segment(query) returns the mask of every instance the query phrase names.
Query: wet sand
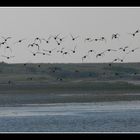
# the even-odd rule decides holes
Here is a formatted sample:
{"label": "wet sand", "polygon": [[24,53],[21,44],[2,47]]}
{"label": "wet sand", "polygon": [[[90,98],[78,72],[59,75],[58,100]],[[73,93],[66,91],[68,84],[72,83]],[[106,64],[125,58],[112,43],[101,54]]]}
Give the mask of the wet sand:
{"label": "wet sand", "polygon": [[140,132],[140,101],[132,101],[126,102],[122,101],[122,102],[118,101],[120,102],[112,102],[84,103],[71,103],[49,104],[28,104],[18,107],[20,106],[12,107],[0,107],[0,131],[3,132],[59,132]]}

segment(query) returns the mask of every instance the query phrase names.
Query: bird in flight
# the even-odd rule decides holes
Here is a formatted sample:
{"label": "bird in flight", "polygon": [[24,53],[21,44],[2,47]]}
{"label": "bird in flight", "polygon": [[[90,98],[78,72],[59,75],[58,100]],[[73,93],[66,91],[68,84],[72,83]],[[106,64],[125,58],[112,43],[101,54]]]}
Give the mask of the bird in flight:
{"label": "bird in flight", "polygon": [[82,63],[88,56],[88,55],[84,55],[82,58]]}
{"label": "bird in flight", "polygon": [[42,40],[44,41],[48,44],[49,43],[51,38],[53,37],[51,36],[49,36],[48,39],[43,38]]}
{"label": "bird in flight", "polygon": [[35,55],[39,53],[40,52],[35,52],[29,51],[31,52],[33,56],[37,56]]}
{"label": "bird in flight", "polygon": [[60,33],[54,36],[51,36],[55,39],[53,40],[57,40],[59,35],[60,35]]}
{"label": "bird in flight", "polygon": [[69,54],[70,55],[68,51],[64,51],[66,52],[63,52],[63,56]]}
{"label": "bird in flight", "polygon": [[72,51],[71,49],[72,53],[76,53],[76,49],[77,47],[76,44],[73,50]]}
{"label": "bird in flight", "polygon": [[50,53],[52,53],[55,49],[56,51],[56,48],[52,48],[54,49],[48,50],[43,49],[43,51]]}
{"label": "bird in flight", "polygon": [[[50,54],[43,52],[36,52],[36,53],[44,55],[50,55]],[[33,53],[33,54],[37,55],[34,53]]]}
{"label": "bird in flight", "polygon": [[34,40],[34,44],[37,40],[38,41],[41,43],[41,39],[38,37],[37,36]]}
{"label": "bird in flight", "polygon": [[13,37],[5,37],[1,36],[4,40],[4,42],[6,42]]}
{"label": "bird in flight", "polygon": [[100,53],[99,52],[96,56],[97,59],[98,57],[104,55],[104,52]]}
{"label": "bird in flight", "polygon": [[40,48],[39,44],[35,43],[31,43],[33,44],[29,44],[28,47],[29,49],[30,45],[32,47],[37,46],[38,50],[40,50]]}
{"label": "bird in flight", "polygon": [[59,41],[57,39],[56,41],[57,45],[61,45]]}
{"label": "bird in flight", "polygon": [[136,31],[132,33],[127,33],[131,35],[133,36],[131,37],[135,37],[138,32],[139,34],[140,30],[139,29],[137,30]]}
{"label": "bird in flight", "polygon": [[1,55],[1,56],[6,58],[9,59],[14,57],[16,56],[9,56]]}
{"label": "bird in flight", "polygon": [[8,44],[5,42],[1,42],[0,45],[1,48],[1,45]]}
{"label": "bird in flight", "polygon": [[16,42],[13,44],[21,43],[25,40],[27,39],[21,39]]}
{"label": "bird in flight", "polygon": [[61,44],[62,41],[63,43],[64,38],[65,40],[67,36],[65,36],[61,38],[59,36],[58,38]]}
{"label": "bird in flight", "polygon": [[92,49],[88,51],[88,54],[92,52],[95,52],[95,50],[92,50]]}
{"label": "bird in flight", "polygon": [[97,57],[102,55],[106,53],[107,52],[116,51],[118,50],[112,49],[108,49],[98,54]]}
{"label": "bird in flight", "polygon": [[102,37],[97,40],[104,41],[105,41],[106,44],[107,41],[105,37]]}
{"label": "bird in flight", "polygon": [[112,63],[118,61],[123,62],[125,58],[126,57],[120,58],[119,57],[115,58],[112,62]]}
{"label": "bird in flight", "polygon": [[5,52],[7,48],[8,49],[12,52],[12,50],[10,46],[6,46],[4,50]]}
{"label": "bird in flight", "polygon": [[63,53],[64,48],[64,47],[60,49],[62,50],[57,50],[57,52]]}
{"label": "bird in flight", "polygon": [[121,50],[125,52],[127,48],[128,49],[130,47],[126,46],[124,47],[120,47],[119,50]]}
{"label": "bird in flight", "polygon": [[116,33],[117,34],[112,34],[112,39],[116,39],[119,38],[120,34]]}
{"label": "bird in flight", "polygon": [[74,37],[71,33],[70,35],[72,39],[72,41],[74,41],[80,37],[81,36],[78,36]]}
{"label": "bird in flight", "polygon": [[135,52],[135,50],[140,49],[140,47],[136,47],[138,48],[135,48],[126,53],[127,54],[132,53],[130,52]]}
{"label": "bird in flight", "polygon": [[88,37],[86,38],[85,38],[84,42],[88,42],[86,41],[91,42],[94,40],[92,38]]}

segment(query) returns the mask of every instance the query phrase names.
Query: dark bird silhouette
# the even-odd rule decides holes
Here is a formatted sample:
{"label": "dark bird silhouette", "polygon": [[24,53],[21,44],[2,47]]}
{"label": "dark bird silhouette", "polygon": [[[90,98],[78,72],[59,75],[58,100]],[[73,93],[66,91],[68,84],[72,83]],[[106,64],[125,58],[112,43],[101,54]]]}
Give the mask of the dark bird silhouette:
{"label": "dark bird silhouette", "polygon": [[121,58],[117,57],[119,58],[115,58],[112,62],[112,63],[118,61],[123,62],[125,58],[126,57]]}
{"label": "dark bird silhouette", "polygon": [[76,53],[76,49],[77,47],[76,45],[72,51],[71,49],[72,53]]}
{"label": "dark bird silhouette", "polygon": [[112,35],[112,39],[116,39],[119,38],[120,34],[117,33]]}
{"label": "dark bird silhouette", "polygon": [[53,37],[51,36],[50,35],[47,39],[43,38],[42,40],[46,42],[48,44],[49,43],[51,38]]}
{"label": "dark bird silhouette", "polygon": [[138,48],[135,48],[126,53],[127,54],[132,53],[130,52],[135,52],[135,50],[140,49],[140,47],[136,47]]}
{"label": "dark bird silhouette", "polygon": [[75,70],[76,73],[79,73],[79,70]]}
{"label": "dark bird silhouette", "polygon": [[10,80],[7,82],[10,88],[11,84],[12,86],[12,81]]}
{"label": "dark bird silhouette", "polygon": [[84,42],[88,42],[86,41],[91,42],[94,40],[92,38],[88,37],[86,38],[85,38]]}
{"label": "dark bird silhouette", "polygon": [[58,77],[57,78],[56,80],[61,81],[63,81],[63,79]]}
{"label": "dark bird silhouette", "polygon": [[97,59],[98,57],[104,55],[104,52],[100,52],[102,53],[98,53],[96,56]]}
{"label": "dark bird silhouette", "polygon": [[0,42],[0,47],[3,45],[8,44],[5,42]]}
{"label": "dark bird silhouette", "polygon": [[34,52],[35,55],[38,54],[46,55],[50,55],[50,54],[43,52],[36,52],[36,54]]}
{"label": "dark bird silhouette", "polygon": [[32,82],[33,78],[32,77],[28,77],[27,80],[31,80]]}
{"label": "dark bird silhouette", "polygon": [[5,37],[1,36],[4,40],[4,42],[6,42],[13,37]]}
{"label": "dark bird silhouette", "polygon": [[58,38],[60,42],[60,43],[64,41],[64,38],[65,40],[67,36],[60,38],[59,36]]}
{"label": "dark bird silhouette", "polygon": [[37,46],[38,50],[40,50],[40,48],[39,44],[35,43],[31,43],[33,44],[29,44],[28,47],[32,47]]}
{"label": "dark bird silhouette", "polygon": [[34,52],[30,51],[34,57],[35,56],[40,52]]}
{"label": "dark bird silhouette", "polygon": [[16,44],[21,43],[25,40],[27,39],[21,39],[16,42],[13,44]]}
{"label": "dark bird silhouette", "polygon": [[61,44],[57,39],[56,42],[58,46],[61,45]]}
{"label": "dark bird silhouette", "polygon": [[81,36],[78,36],[74,37],[71,33],[70,35],[72,39],[72,41],[74,41],[80,37]]}
{"label": "dark bird silhouette", "polygon": [[119,74],[120,73],[115,73],[115,76],[118,76]]}
{"label": "dark bird silhouette", "polygon": [[88,51],[88,54],[94,52],[95,54],[95,50],[92,50],[92,49]]}
{"label": "dark bird silhouette", "polygon": [[12,50],[10,46],[6,46],[4,50],[5,52],[7,48],[8,49],[12,52]]}
{"label": "dark bird silhouette", "polygon": [[60,50],[57,50],[57,52],[63,53],[64,47]]}
{"label": "dark bird silhouette", "polygon": [[29,47],[34,47],[35,43],[32,43],[27,46]]}
{"label": "dark bird silhouette", "polygon": [[54,36],[51,36],[55,39],[53,40],[57,40],[59,35],[60,35],[60,33]]}
{"label": "dark bird silhouette", "polygon": [[54,48],[50,50],[43,49],[43,51],[47,52],[51,54],[55,49],[56,51],[56,48]]}
{"label": "dark bird silhouette", "polygon": [[93,40],[97,42],[97,41],[101,40],[96,38],[94,39]]}
{"label": "dark bird silhouette", "polygon": [[64,51],[66,52],[63,52],[63,56],[68,54],[69,55],[70,55],[68,51]]}
{"label": "dark bird silhouette", "polygon": [[6,58],[9,59],[14,57],[16,56],[9,56],[1,55],[1,56]]}
{"label": "dark bird silhouette", "polygon": [[104,51],[103,52],[103,53],[107,52],[116,51],[118,50],[112,49],[108,49]]}
{"label": "dark bird silhouette", "polygon": [[130,47],[126,46],[124,47],[120,47],[119,50],[121,50],[125,52],[127,48],[128,49]]}
{"label": "dark bird silhouette", "polygon": [[103,55],[107,52],[114,51],[118,51],[113,49],[112,49],[108,49],[102,52],[97,54],[96,57],[96,58]]}
{"label": "dark bird silhouette", "polygon": [[38,41],[41,43],[42,42],[40,38],[38,37],[37,36],[34,40],[34,44],[37,40]]}
{"label": "dark bird silhouette", "polygon": [[97,40],[101,41],[105,41],[106,44],[107,41],[105,37],[102,37]]}
{"label": "dark bird silhouette", "polygon": [[88,55],[84,55],[82,58],[82,63],[88,56]]}
{"label": "dark bird silhouette", "polygon": [[140,30],[139,29],[137,30],[136,31],[132,33],[127,33],[131,35],[133,36],[131,37],[135,37],[138,32],[139,34]]}

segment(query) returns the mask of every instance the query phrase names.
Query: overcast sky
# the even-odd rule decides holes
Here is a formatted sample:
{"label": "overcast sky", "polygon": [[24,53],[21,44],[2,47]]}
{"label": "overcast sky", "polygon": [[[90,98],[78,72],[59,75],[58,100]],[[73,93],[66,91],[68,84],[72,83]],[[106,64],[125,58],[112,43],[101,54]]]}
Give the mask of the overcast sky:
{"label": "overcast sky", "polygon": [[[128,33],[132,33],[139,29],[140,29],[140,8],[77,8],[49,8],[0,8],[0,35],[5,37],[10,36],[13,38],[8,42],[12,49],[12,54],[8,49],[4,49],[4,46],[1,46],[0,55],[15,56],[15,57],[8,60],[4,57],[0,56],[1,61],[12,63],[29,62],[44,62],[42,63],[60,62],[58,63],[64,62],[69,63],[82,62],[82,57],[87,54],[88,50],[93,49],[95,50],[95,53],[89,54],[88,58],[83,61],[86,62],[108,62],[112,61],[115,57],[122,57],[126,56],[125,61],[126,62],[133,62],[140,61],[140,49],[133,53],[127,55],[123,52],[120,51],[107,53],[102,57],[96,58],[96,54],[101,52],[108,48],[117,49],[124,46],[129,45],[128,51],[132,49],[140,46],[140,33],[134,38]],[[38,56],[34,57],[30,51],[37,51],[33,48],[29,48],[27,47],[29,43],[32,43],[35,37],[46,38],[50,35],[55,35],[60,33],[60,37],[67,36],[62,45],[58,46],[53,39],[49,45],[41,43],[41,49],[51,49],[56,48],[56,49],[51,56],[36,55]],[[107,43],[103,42],[95,42],[85,43],[84,40],[87,37],[98,38],[100,37],[103,36],[107,39]],[[64,47],[66,51],[70,51],[70,55],[63,56],[56,51],[60,49]],[[119,39],[111,40],[112,33],[119,33],[120,35]],[[80,37],[74,42],[71,41],[70,33],[75,36],[79,35]],[[15,42],[23,38],[28,39],[20,44],[13,45],[13,42]],[[70,50],[74,48],[75,44],[77,47],[76,54],[71,54]]]}

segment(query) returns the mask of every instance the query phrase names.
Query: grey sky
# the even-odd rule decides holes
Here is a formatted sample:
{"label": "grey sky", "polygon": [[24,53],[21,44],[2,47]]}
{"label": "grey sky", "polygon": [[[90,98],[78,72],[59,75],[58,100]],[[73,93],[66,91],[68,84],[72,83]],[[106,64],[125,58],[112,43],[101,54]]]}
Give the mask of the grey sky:
{"label": "grey sky", "polygon": [[[132,38],[128,33],[133,32],[140,28],[140,8],[79,8],[44,8],[0,8],[0,35],[5,36],[12,36],[13,38],[9,44],[11,43],[11,47],[13,47],[13,51],[12,54],[8,51],[4,52],[4,50],[1,46],[1,55],[14,55],[16,57],[10,60],[6,60],[4,57],[0,57],[2,61],[17,63],[22,62],[75,62],[81,62],[81,57],[86,54],[89,49],[94,49],[98,53],[108,48],[116,49],[122,47],[126,45],[130,45],[130,48],[135,48],[140,46],[140,34],[137,35],[136,38]],[[70,56],[63,56],[55,53],[51,56],[44,56],[38,55],[37,57],[33,57],[30,51],[26,46],[33,41],[33,38],[38,36],[42,38],[47,38],[50,34],[54,35],[58,33],[61,33],[61,36],[69,35],[71,33],[76,36],[80,34],[80,38],[74,44],[70,40],[70,36],[68,36],[62,46],[58,47],[53,40],[50,46],[42,45],[42,48],[49,48],[47,49],[65,47],[65,50],[73,49],[76,44],[77,46],[77,54],[70,54]],[[104,56],[96,60],[95,54],[90,54],[88,58],[83,62],[109,62],[118,56],[122,58],[125,54],[121,52],[114,52],[112,53],[108,53]],[[107,43],[94,43],[96,42],[88,43],[84,43],[84,38],[89,37],[100,37],[104,35],[107,39]],[[128,55],[125,61],[130,62],[135,61],[139,61],[140,55],[140,49],[136,52]],[[28,38],[22,45],[18,45],[14,46],[12,43],[23,38]],[[111,37],[113,33],[118,33],[121,35],[119,40],[111,41]]]}

